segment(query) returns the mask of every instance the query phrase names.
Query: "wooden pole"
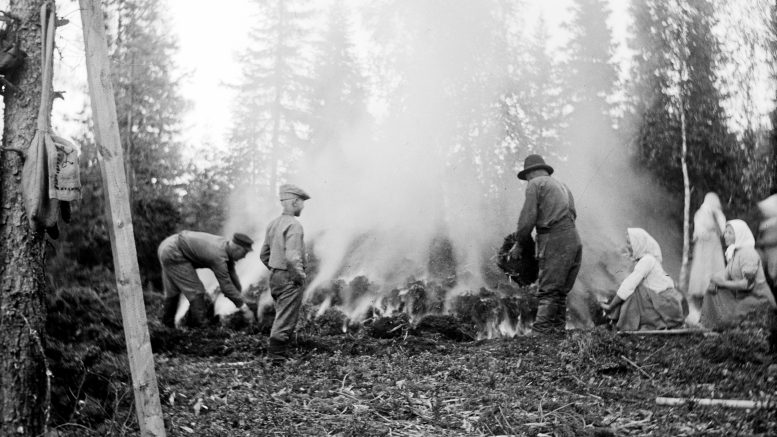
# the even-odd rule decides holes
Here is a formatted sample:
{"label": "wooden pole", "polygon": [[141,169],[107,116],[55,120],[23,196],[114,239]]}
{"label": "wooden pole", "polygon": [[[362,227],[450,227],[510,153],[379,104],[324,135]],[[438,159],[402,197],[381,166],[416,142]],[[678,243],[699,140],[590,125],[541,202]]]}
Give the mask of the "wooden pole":
{"label": "wooden pole", "polygon": [[134,392],[136,409],[142,436],[165,436],[163,420],[148,330],[137,258],[123,156],[119,133],[117,115],[111,78],[103,12],[100,0],[79,0],[83,29],[89,90],[91,99],[96,141],[106,199],[106,213],[111,224],[109,228],[115,271]]}
{"label": "wooden pole", "polygon": [[709,398],[680,398],[656,397],[656,405],[672,406],[683,405],[687,403],[691,403],[703,406],[719,406],[732,408],[753,409],[774,409],[777,405],[772,402],[765,402],[745,400],[707,399]]}
{"label": "wooden pole", "polygon": [[618,331],[617,334],[620,335],[687,335],[692,334],[715,335],[715,332],[707,329],[691,328],[683,328],[679,329],[655,330],[629,331]]}

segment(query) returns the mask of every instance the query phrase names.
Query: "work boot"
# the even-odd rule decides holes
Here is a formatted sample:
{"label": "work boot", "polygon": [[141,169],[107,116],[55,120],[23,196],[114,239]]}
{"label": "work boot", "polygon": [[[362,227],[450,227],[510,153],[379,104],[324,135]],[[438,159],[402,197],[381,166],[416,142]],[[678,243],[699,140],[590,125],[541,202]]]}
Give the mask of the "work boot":
{"label": "work boot", "polygon": [[199,294],[190,300],[189,313],[189,318],[188,322],[189,326],[197,328],[204,326],[205,322],[206,305],[205,298],[204,294]]}
{"label": "work boot", "polygon": [[536,317],[533,326],[533,331],[539,334],[547,334],[551,332],[557,324],[557,313],[558,311],[556,303],[549,299],[541,299],[539,303]]}
{"label": "work boot", "polygon": [[276,339],[270,338],[268,347],[267,352],[267,358],[274,364],[280,364],[286,361],[289,357],[288,342],[284,342]]}
{"label": "work boot", "polygon": [[175,328],[175,316],[178,308],[179,296],[173,297],[166,297],[164,301],[163,313],[162,314],[161,321],[164,326],[171,328]]}

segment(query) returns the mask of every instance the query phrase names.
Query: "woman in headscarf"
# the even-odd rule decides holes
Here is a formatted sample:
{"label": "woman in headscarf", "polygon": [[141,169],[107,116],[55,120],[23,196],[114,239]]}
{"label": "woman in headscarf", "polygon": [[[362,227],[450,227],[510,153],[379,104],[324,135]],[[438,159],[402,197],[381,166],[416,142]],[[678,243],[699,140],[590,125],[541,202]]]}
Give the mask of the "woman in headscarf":
{"label": "woman in headscarf", "polygon": [[695,325],[699,324],[701,305],[705,294],[709,285],[712,275],[724,269],[725,265],[721,238],[725,229],[726,220],[722,210],[720,200],[714,192],[706,193],[703,203],[694,215],[694,226],[693,239],[694,245],[688,289],[689,314],[687,320],[690,325]]}
{"label": "woman in headscarf", "polygon": [[705,327],[710,329],[719,330],[736,325],[751,312],[763,306],[775,307],[775,301],[768,287],[760,257],[755,248],[755,239],[747,224],[741,220],[732,220],[727,222],[724,234],[724,239],[727,246],[725,256],[727,264],[725,269],[713,275],[709,285],[707,295],[703,302],[701,316],[701,324]]}
{"label": "woman in headscarf", "polygon": [[767,282],[771,286],[773,294],[777,293],[777,194],[773,194],[759,203],[758,207],[761,213],[763,219],[759,227],[759,237],[755,247],[761,252],[762,263],[766,276]]}
{"label": "woman in headscarf", "polygon": [[608,312],[611,319],[615,320],[617,329],[625,331],[668,329],[677,327],[683,324],[682,296],[675,288],[674,283],[662,267],[662,254],[659,245],[647,232],[640,228],[627,228],[627,244],[631,257],[636,263],[632,272],[621,284],[615,296],[610,303],[600,305]]}

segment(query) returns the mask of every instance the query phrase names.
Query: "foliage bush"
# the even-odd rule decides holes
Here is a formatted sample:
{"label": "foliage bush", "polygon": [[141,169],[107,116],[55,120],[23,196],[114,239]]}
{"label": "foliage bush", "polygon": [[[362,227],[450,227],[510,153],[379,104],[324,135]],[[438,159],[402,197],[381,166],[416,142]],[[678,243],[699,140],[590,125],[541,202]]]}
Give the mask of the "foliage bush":
{"label": "foliage bush", "polygon": [[109,293],[101,295],[94,289],[85,287],[66,287],[58,290],[48,298],[47,307],[48,315],[46,325],[46,354],[52,376],[51,385],[51,424],[55,426],[67,423],[78,423],[106,434],[110,428],[126,421],[132,410],[133,398],[120,311],[117,296],[112,299]]}

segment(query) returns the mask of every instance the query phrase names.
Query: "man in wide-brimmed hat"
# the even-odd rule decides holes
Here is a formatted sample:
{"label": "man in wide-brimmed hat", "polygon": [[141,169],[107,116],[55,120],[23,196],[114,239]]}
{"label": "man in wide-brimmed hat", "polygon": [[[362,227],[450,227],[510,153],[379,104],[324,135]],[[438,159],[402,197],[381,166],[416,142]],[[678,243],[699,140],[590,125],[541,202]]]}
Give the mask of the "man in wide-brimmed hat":
{"label": "man in wide-brimmed hat", "polygon": [[229,239],[203,232],[183,231],[165,239],[158,248],[158,255],[162,269],[162,275],[165,297],[162,321],[164,325],[174,328],[174,320],[180,295],[182,292],[189,302],[189,323],[197,327],[205,322],[205,288],[196,273],[196,269],[207,268],[213,272],[219,284],[221,292],[238,307],[248,321],[253,321],[253,313],[243,301],[241,297],[241,285],[235,270],[235,262],[243,259],[252,248],[253,240],[245,234],[236,233]]}
{"label": "man in wide-brimmed hat", "polygon": [[554,171],[539,154],[528,155],[524,162],[524,168],[517,175],[519,179],[528,181],[524,205],[520,213],[516,235],[517,242],[510,252],[510,256],[516,258],[521,256],[521,246],[530,243],[532,230],[536,228],[537,240],[537,254],[539,263],[538,294],[538,310],[533,329],[538,333],[564,332],[566,322],[566,296],[573,286],[580,268],[582,255],[582,246],[575,226],[576,212],[572,194],[566,185],[551,177]]}
{"label": "man in wide-brimmed hat", "polygon": [[283,210],[282,214],[268,225],[265,240],[260,253],[260,259],[271,272],[269,281],[270,291],[275,303],[276,314],[271,331],[268,350],[270,358],[275,362],[281,362],[287,358],[289,344],[296,326],[302,301],[303,287],[306,278],[304,236],[303,227],[297,219],[304,207],[304,202],[311,197],[300,188],[291,184],[283,184],[278,191]]}

